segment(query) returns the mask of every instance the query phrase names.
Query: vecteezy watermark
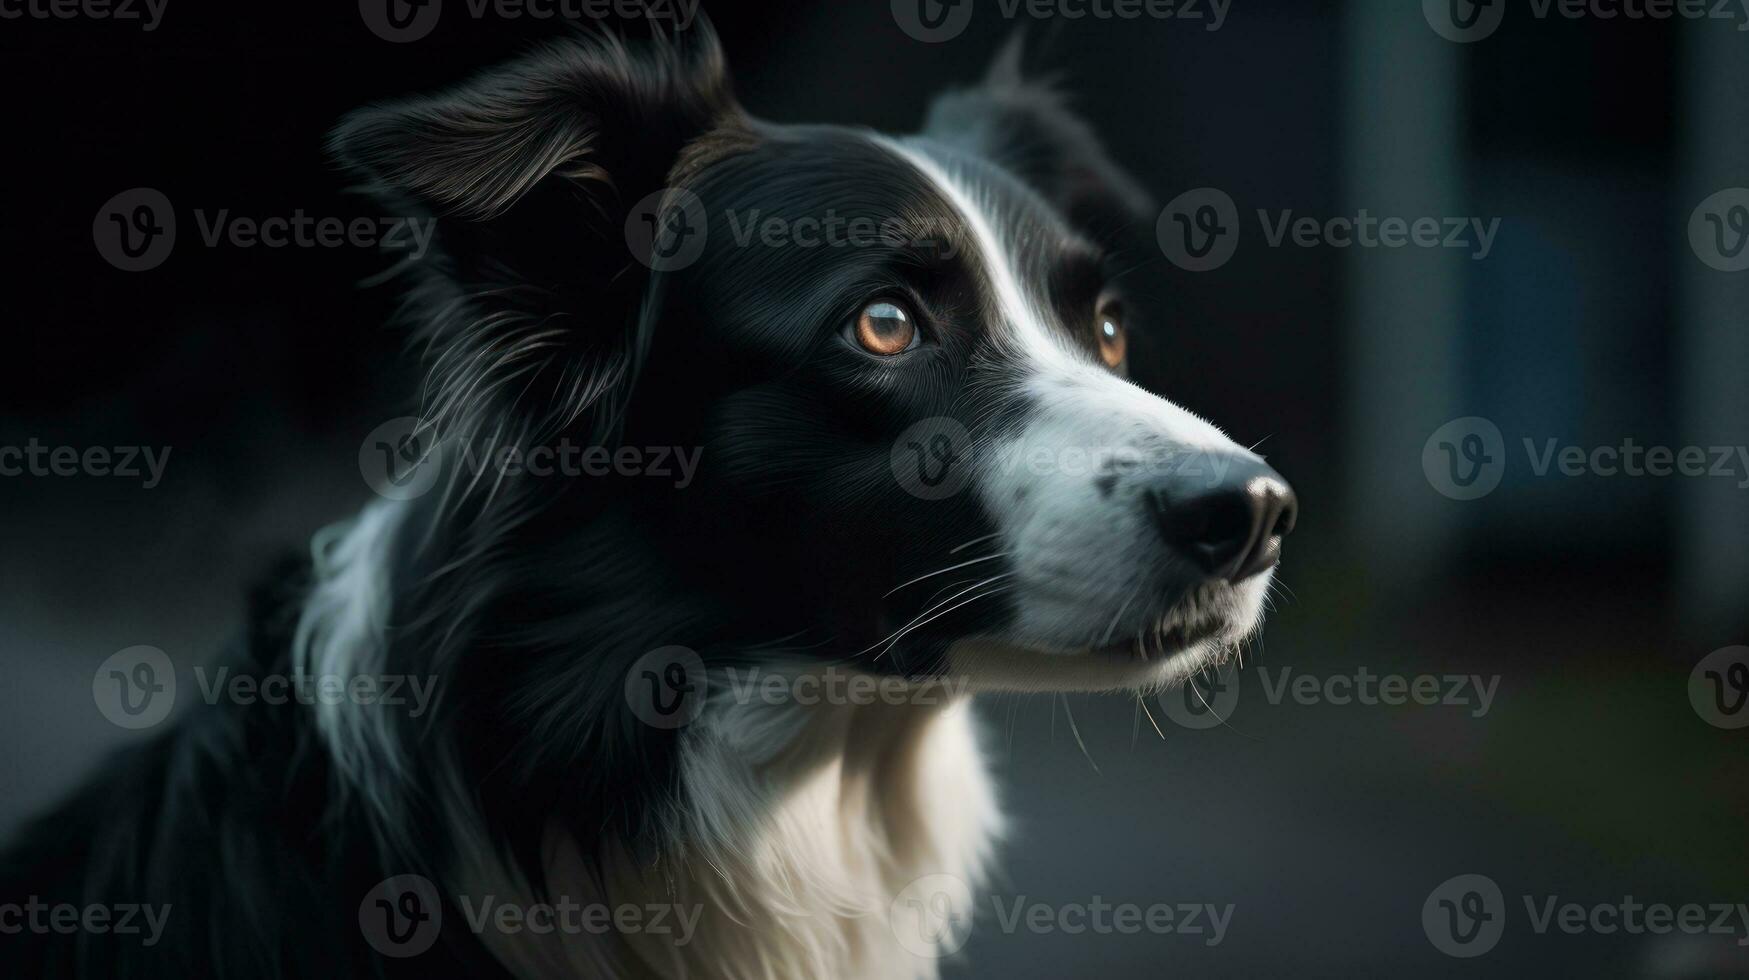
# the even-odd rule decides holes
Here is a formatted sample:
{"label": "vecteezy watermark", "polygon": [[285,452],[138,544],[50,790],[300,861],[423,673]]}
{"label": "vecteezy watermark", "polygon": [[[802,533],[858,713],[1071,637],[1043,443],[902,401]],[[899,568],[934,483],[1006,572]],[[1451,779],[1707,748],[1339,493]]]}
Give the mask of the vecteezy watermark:
{"label": "vecteezy watermark", "polygon": [[969,687],[970,677],[926,677],[915,680],[891,675],[875,675],[829,665],[823,668],[791,671],[754,667],[743,670],[732,667],[724,668],[730,698],[738,705],[854,706],[888,705],[944,706],[964,697]]}
{"label": "vecteezy watermark", "polygon": [[969,431],[955,419],[947,417],[930,417],[908,426],[892,444],[889,454],[889,466],[896,480],[905,491],[923,500],[942,500],[956,495],[970,480],[973,467],[973,442]]}
{"label": "vecteezy watermark", "polygon": [[1215,669],[1191,676],[1183,684],[1160,690],[1157,699],[1168,718],[1180,726],[1192,730],[1206,730],[1225,724],[1236,710],[1240,699],[1241,685],[1237,670]]}
{"label": "vecteezy watermark", "polygon": [[700,257],[708,237],[709,223],[703,202],[692,192],[679,188],[661,188],[644,196],[630,210],[624,223],[624,235],[629,250],[636,260],[656,272],[678,271],[689,266]]}
{"label": "vecteezy watermark", "polygon": [[[1398,249],[1409,247],[1466,250],[1473,261],[1485,260],[1491,252],[1500,226],[1500,218],[1460,217],[1379,217],[1362,207],[1354,216],[1296,217],[1292,209],[1255,211],[1267,247]],[[1167,204],[1156,221],[1156,240],[1169,261],[1185,271],[1204,272],[1220,268],[1233,258],[1242,237],[1241,215],[1231,196],[1216,188],[1206,187],[1183,192]]]}
{"label": "vecteezy watermark", "polygon": [[1278,248],[1289,241],[1297,247],[1310,248],[1324,246],[1341,249],[1353,247],[1394,249],[1406,247],[1468,250],[1470,259],[1484,261],[1491,252],[1500,224],[1500,218],[1462,217],[1376,217],[1362,207],[1354,217],[1338,216],[1322,219],[1304,216],[1294,219],[1292,210],[1280,210],[1273,219],[1265,209],[1257,211],[1268,247]]}
{"label": "vecteezy watermark", "polygon": [[[1738,489],[1749,489],[1749,446],[1648,446],[1626,437],[1619,445],[1583,446],[1562,443],[1558,438],[1537,439],[1526,437],[1522,441],[1530,472],[1538,478],[1554,475],[1569,478],[1593,477],[1666,478],[1729,478]],[[1473,416],[1454,420],[1439,427],[1424,444],[1422,458],[1424,474],[1436,491],[1455,500],[1475,500],[1496,490],[1505,473],[1508,456],[1503,435],[1493,421]]]}
{"label": "vecteezy watermark", "polygon": [[[464,0],[462,8],[467,16],[476,21],[492,18],[506,20],[559,20],[572,22],[618,20],[656,23],[680,30],[688,29],[696,19],[701,0]],[[440,21],[445,5],[443,0],[360,0],[359,9],[364,23],[376,36],[393,43],[406,43],[420,40],[430,35]]]}
{"label": "vecteezy watermark", "polygon": [[1443,425],[1430,436],[1423,447],[1422,462],[1424,474],[1432,486],[1443,495],[1458,500],[1471,500],[1486,496],[1499,486],[1505,470],[1505,440],[1498,427],[1486,418],[1472,416],[1456,419]]}
{"label": "vecteezy watermark", "polygon": [[1443,38],[1458,43],[1468,43],[1481,40],[1493,34],[1503,21],[1507,0],[1422,0],[1423,14],[1430,27]]}
{"label": "vecteezy watermark", "polygon": [[[1742,0],[1529,0],[1527,7],[1534,19],[1546,20],[1553,16],[1569,20],[1594,19],[1601,20],[1662,21],[1674,19],[1694,20],[1739,21],[1737,31],[1749,30],[1749,4]],[[1423,13],[1431,28],[1443,38],[1458,43],[1470,43],[1486,39],[1498,30],[1504,19],[1509,0],[1422,0]]]}
{"label": "vecteezy watermark", "polygon": [[171,904],[156,905],[140,903],[93,904],[55,903],[46,902],[36,895],[30,895],[22,902],[0,903],[0,935],[17,935],[22,933],[72,935],[79,934],[124,937],[137,940],[142,947],[153,947],[159,942],[173,908]]}
{"label": "vecteezy watermark", "polygon": [[566,478],[621,476],[671,481],[675,489],[684,489],[692,484],[702,459],[703,447],[659,446],[623,446],[579,445],[565,437],[553,444],[530,447],[494,446],[490,441],[484,447],[462,446],[462,458],[469,472],[495,474],[503,477]]}
{"label": "vecteezy watermark", "polygon": [[[404,252],[415,261],[428,254],[437,219],[416,217],[314,217],[297,208],[290,216],[249,217],[233,215],[229,209],[211,211],[196,208],[193,213],[200,241],[207,248],[269,249],[346,247]],[[177,216],[167,196],[153,188],[135,188],[116,195],[100,208],[92,226],[96,250],[108,263],[124,271],[148,271],[168,260],[177,239]]]}
{"label": "vecteezy watermark", "polygon": [[137,23],[145,34],[154,31],[162,21],[169,0],[0,0],[0,20],[34,19],[39,20],[69,20],[80,19]]}
{"label": "vecteezy watermark", "polygon": [[1211,271],[1224,265],[1235,255],[1241,235],[1238,209],[1232,198],[1223,191],[1209,186],[1186,191],[1170,201],[1162,211],[1156,226],[1157,240],[1164,253],[1173,264],[1186,271],[1197,272]]}
{"label": "vecteezy watermark", "polygon": [[99,209],[93,223],[93,239],[100,256],[115,268],[130,272],[150,270],[162,264],[171,255],[177,235],[175,211],[167,197],[154,188],[134,188],[115,195]]}
{"label": "vecteezy watermark", "polygon": [[92,681],[93,700],[100,713],[113,724],[129,730],[145,729],[157,725],[169,716],[176,702],[177,681],[173,663],[165,652],[155,647],[142,645],[123,649],[106,658],[94,673]]}
{"label": "vecteezy watermark", "polygon": [[434,486],[442,470],[442,449],[434,427],[429,423],[416,417],[397,417],[372,428],[361,443],[358,458],[360,472],[367,486],[379,495],[389,500],[409,500],[422,496]]}
{"label": "vecteezy watermark", "polygon": [[1701,261],[1711,268],[1725,272],[1739,272],[1749,269],[1749,188],[1730,188],[1713,194],[1699,204],[1691,215],[1688,227],[1688,235],[1691,246]]}
{"label": "vecteezy watermark", "polygon": [[441,441],[432,425],[415,417],[397,417],[374,428],[361,443],[358,456],[359,470],[368,487],[383,497],[395,500],[413,499],[430,491],[440,476],[444,458],[458,458],[464,471],[474,476],[500,479],[541,478],[599,478],[613,476],[667,481],[676,489],[687,489],[696,478],[702,459],[703,447],[663,446],[611,446],[577,444],[567,437],[550,444],[531,446],[502,445],[492,438],[457,446]]}
{"label": "vecteezy watermark", "polygon": [[1476,873],[1452,877],[1432,890],[1422,906],[1422,923],[1424,932],[1435,948],[1452,957],[1471,958],[1486,954],[1498,944],[1505,928],[1506,904],[1499,886],[1490,878]]}
{"label": "vecteezy watermark", "polygon": [[[1363,666],[1350,673],[1319,674],[1297,673],[1291,668],[1258,668],[1265,701],[1274,707],[1288,701],[1304,706],[1402,707],[1407,706],[1461,708],[1477,719],[1487,716],[1495,699],[1501,679],[1499,675],[1377,673]],[[1191,676],[1183,685],[1162,691],[1157,698],[1168,717],[1180,726],[1194,730],[1210,729],[1229,720],[1237,708],[1241,691],[1237,673],[1216,671]]]}
{"label": "vecteezy watermark", "polygon": [[957,236],[953,233],[953,224],[943,219],[891,216],[880,219],[865,215],[844,216],[832,208],[820,215],[784,216],[766,214],[757,208],[743,211],[728,210],[723,214],[735,245],[741,248],[757,246],[776,248],[839,248],[904,247],[925,250],[943,259],[950,259],[958,254]]}
{"label": "vecteezy watermark", "polygon": [[[1529,924],[1534,934],[1597,935],[1713,935],[1734,937],[1737,947],[1749,947],[1749,904],[1734,902],[1704,903],[1645,903],[1628,894],[1619,900],[1594,903],[1565,901],[1557,894],[1525,894],[1520,897]],[[1488,876],[1467,873],[1447,880],[1431,891],[1422,909],[1423,928],[1430,942],[1443,953],[1460,959],[1485,955],[1499,944],[1511,909],[1499,886]]]}
{"label": "vecteezy watermark", "polygon": [[1278,705],[1288,698],[1301,705],[1329,705],[1458,707],[1468,709],[1471,717],[1482,718],[1489,713],[1501,679],[1499,675],[1435,674],[1406,675],[1386,673],[1377,674],[1362,666],[1351,674],[1294,674],[1292,668],[1281,668],[1272,680],[1270,667],[1258,668],[1267,703]]}
{"label": "vecteezy watermark", "polygon": [[695,720],[702,712],[709,696],[708,677],[702,658],[686,646],[672,645],[649,650],[630,666],[624,680],[624,695],[629,709],[636,718],[654,728],[669,730],[681,728]]}
{"label": "vecteezy watermark", "polygon": [[1219,485],[1232,465],[1232,458],[1198,449],[1177,449],[1146,453],[1133,446],[1078,445],[1030,445],[1022,441],[1009,441],[998,445],[991,453],[993,470],[1009,476],[1020,472],[1039,477],[1059,475],[1071,477],[1099,476],[1113,480],[1138,477],[1177,477],[1186,484],[1203,478],[1210,487]]}
{"label": "vecteezy watermark", "polygon": [[377,884],[362,898],[356,917],[362,934],[370,946],[380,954],[394,958],[406,958],[416,956],[429,950],[441,933],[443,914],[442,896],[433,882],[420,875],[395,875]]}
{"label": "vecteezy watermark", "polygon": [[[225,665],[213,670],[196,665],[193,672],[201,700],[210,706],[223,702],[239,705],[350,705],[406,709],[409,718],[421,717],[436,703],[436,676],[382,674],[372,675],[260,674],[237,672]],[[134,646],[107,657],[93,675],[92,696],[101,714],[121,728],[138,729],[150,728],[168,719],[176,701],[178,688],[176,671],[167,654],[154,646]]]}
{"label": "vecteezy watermark", "polygon": [[[1142,19],[1183,21],[1198,24],[1207,32],[1218,31],[1226,21],[1233,0],[994,0],[995,9],[1003,19],[1011,21],[1023,17],[1036,20],[1109,20],[1132,21]],[[913,39],[927,43],[945,42],[959,36],[970,22],[975,0],[891,0],[891,12],[900,29]]]}
{"label": "vecteezy watermark", "polygon": [[510,935],[525,933],[537,935],[561,934],[572,935],[641,934],[670,937],[666,944],[676,947],[686,946],[692,940],[704,910],[703,904],[611,904],[596,902],[579,902],[563,894],[550,901],[525,904],[505,903],[492,894],[475,898],[458,894],[457,900],[469,929],[475,933],[495,932]]}
{"label": "vecteezy watermark", "polygon": [[[1004,934],[1125,935],[1153,934],[1192,937],[1210,947],[1221,945],[1228,931],[1236,907],[1232,902],[1220,905],[1203,902],[1113,902],[1095,894],[1084,902],[1036,901],[1025,895],[1004,896],[986,895],[995,927]],[[936,872],[913,880],[889,904],[888,923],[903,949],[924,959],[950,956],[964,946],[974,930],[979,904],[969,885],[957,875]]]}
{"label": "vecteezy watermark", "polygon": [[1700,661],[1691,673],[1688,684],[1688,692],[1691,704],[1698,715],[1709,724],[1722,729],[1733,730],[1749,727],[1749,646],[1732,646],[1715,651]]}
{"label": "vecteezy watermark", "polygon": [[[1185,481],[1206,480],[1209,486],[1219,485],[1233,462],[1219,454],[1190,449],[1145,452],[1132,445],[1043,445],[1018,439],[1001,441],[986,453],[990,471],[1007,476],[1022,473],[1037,477],[1092,477],[1104,484],[1128,478],[1173,476]],[[925,500],[944,500],[962,491],[972,477],[975,459],[973,437],[961,423],[951,417],[930,417],[910,425],[892,443],[888,460],[895,479],[906,492]]]}
{"label": "vecteezy watermark", "polygon": [[228,666],[210,672],[203,665],[193,668],[202,699],[211,706],[221,701],[244,706],[259,704],[277,706],[293,703],[304,705],[351,705],[363,707],[407,708],[407,718],[417,718],[423,715],[435,702],[436,676],[381,674],[334,675],[233,673]]}
{"label": "vecteezy watermark", "polygon": [[0,445],[0,477],[70,477],[81,476],[141,479],[143,489],[152,490],[161,483],[172,447],[123,446],[102,447],[45,446],[34,436],[23,445]]}

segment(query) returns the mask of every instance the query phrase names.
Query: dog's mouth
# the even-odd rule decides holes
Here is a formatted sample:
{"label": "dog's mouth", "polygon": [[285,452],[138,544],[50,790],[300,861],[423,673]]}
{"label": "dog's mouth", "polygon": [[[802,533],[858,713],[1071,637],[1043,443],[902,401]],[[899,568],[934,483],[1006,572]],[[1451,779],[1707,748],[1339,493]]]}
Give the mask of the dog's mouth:
{"label": "dog's mouth", "polygon": [[1148,662],[1163,660],[1220,637],[1229,636],[1234,632],[1234,623],[1223,617],[1200,617],[1195,619],[1171,622],[1156,630],[1152,634],[1109,643],[1091,649],[1092,655]]}
{"label": "dog's mouth", "polygon": [[1127,630],[1119,629],[1093,643],[1037,642],[1024,635],[973,636],[952,646],[952,668],[971,677],[980,689],[1032,691],[1106,691],[1151,689],[1173,684],[1203,669],[1224,664],[1237,654],[1262,617],[1245,592],[1223,584],[1217,588],[1205,587],[1170,604],[1165,614],[1131,620]]}

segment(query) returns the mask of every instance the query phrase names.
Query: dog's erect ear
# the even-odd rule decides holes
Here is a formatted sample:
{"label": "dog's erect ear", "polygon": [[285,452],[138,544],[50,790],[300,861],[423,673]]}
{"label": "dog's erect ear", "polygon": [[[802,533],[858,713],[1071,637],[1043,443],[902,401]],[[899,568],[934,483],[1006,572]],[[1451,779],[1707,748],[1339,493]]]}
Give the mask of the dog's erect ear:
{"label": "dog's erect ear", "polygon": [[403,264],[414,285],[408,312],[419,321],[428,361],[426,421],[461,438],[543,439],[581,418],[610,431],[646,344],[636,319],[649,274],[627,243],[624,229],[629,212],[645,196],[685,177],[675,172],[687,146],[710,132],[736,130],[741,124],[717,38],[704,21],[678,36],[633,44],[614,37],[581,37],[554,44],[442,94],[371,106],[347,116],[331,137],[331,153],[391,215],[431,222],[433,251]]}
{"label": "dog's erect ear", "polygon": [[923,133],[935,141],[956,146],[1005,166],[1046,198],[1078,229],[1099,239],[1139,221],[1153,222],[1151,197],[1135,179],[1111,161],[1092,129],[1068,108],[1068,99],[1047,80],[1026,80],[1022,74],[1023,36],[1017,33],[1002,49],[984,80],[976,87],[945,93],[930,106]]}

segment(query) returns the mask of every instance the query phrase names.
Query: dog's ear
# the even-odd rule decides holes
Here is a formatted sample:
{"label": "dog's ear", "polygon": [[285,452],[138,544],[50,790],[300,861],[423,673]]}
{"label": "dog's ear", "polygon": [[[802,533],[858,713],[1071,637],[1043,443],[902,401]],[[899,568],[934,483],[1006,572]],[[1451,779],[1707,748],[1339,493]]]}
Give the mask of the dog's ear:
{"label": "dog's ear", "polygon": [[1005,166],[1051,202],[1078,229],[1101,240],[1138,222],[1154,221],[1152,200],[1143,186],[1110,159],[1091,127],[1069,108],[1067,97],[1047,79],[1029,80],[1022,76],[1023,35],[1017,32],[1003,47],[983,81],[971,88],[949,92],[935,99],[926,118],[924,134],[934,140],[960,148]]}
{"label": "dog's ear", "polygon": [[637,317],[651,273],[635,256],[624,230],[630,211],[643,197],[685,177],[677,170],[688,146],[713,131],[736,131],[742,124],[715,34],[702,19],[691,32],[636,44],[614,37],[578,37],[554,44],[442,94],[374,105],[347,116],[330,138],[331,153],[391,215],[429,222],[435,246],[428,255],[402,263],[413,284],[408,312],[419,324],[428,360],[425,418],[443,434],[511,440],[540,440],[581,419],[608,439],[647,343]]}

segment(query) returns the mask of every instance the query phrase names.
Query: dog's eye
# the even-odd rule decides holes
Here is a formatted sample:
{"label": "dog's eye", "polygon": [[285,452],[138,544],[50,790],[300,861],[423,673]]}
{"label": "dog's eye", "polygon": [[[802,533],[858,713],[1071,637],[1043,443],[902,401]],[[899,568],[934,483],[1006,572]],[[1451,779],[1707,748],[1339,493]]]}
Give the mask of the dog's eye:
{"label": "dog's eye", "polygon": [[876,356],[894,356],[918,346],[920,336],[913,319],[901,305],[887,300],[878,300],[865,306],[851,326],[852,337],[863,349]]}
{"label": "dog's eye", "polygon": [[1127,340],[1120,312],[1115,307],[1102,306],[1096,315],[1097,339],[1102,360],[1110,367],[1115,368],[1122,364],[1127,354]]}

